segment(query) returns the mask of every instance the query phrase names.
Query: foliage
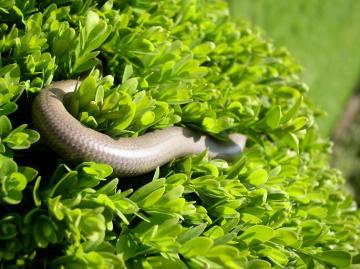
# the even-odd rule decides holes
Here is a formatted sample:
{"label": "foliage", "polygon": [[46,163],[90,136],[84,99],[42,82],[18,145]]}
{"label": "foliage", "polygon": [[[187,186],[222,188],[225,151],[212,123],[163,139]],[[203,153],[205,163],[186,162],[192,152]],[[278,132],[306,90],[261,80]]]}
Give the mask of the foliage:
{"label": "foliage", "polygon": [[270,37],[274,40],[275,44],[288,47],[292,53],[304,65],[303,79],[311,89],[309,94],[317,106],[326,112],[327,116],[317,119],[320,126],[319,132],[329,137],[335,130],[337,122],[340,118],[348,99],[359,84],[360,62],[360,56],[357,45],[360,41],[360,32],[357,30],[360,26],[358,18],[360,11],[360,2],[356,0],[340,0],[326,1],[318,0],[298,1],[276,0],[264,1],[242,0],[229,0],[231,13],[235,17],[248,19],[255,25],[263,28]]}
{"label": "foliage", "polygon": [[[328,166],[329,142],[318,137],[312,106],[307,97],[307,87],[296,78],[300,69],[286,50],[278,49],[244,24],[235,24],[229,17],[226,4],[219,0],[115,1],[54,1],[14,0],[0,2],[1,101],[0,106],[1,170],[0,260],[3,268],[33,268],[38,266],[59,268],[318,268],[359,266],[360,230],[360,215],[352,199],[344,189],[340,173]],[[207,159],[207,153],[176,160],[156,170],[153,178],[119,179],[111,177],[112,168],[106,165],[89,162],[73,167],[60,160],[45,168],[30,154],[40,145],[26,149],[39,139],[39,135],[21,123],[30,121],[26,108],[34,94],[55,80],[81,77],[84,81],[67,102],[68,110],[84,124],[113,136],[136,136],[153,129],[179,124],[225,140],[227,133],[239,132],[249,136],[246,151],[233,162]],[[29,165],[23,167],[24,157]],[[46,163],[43,155],[39,162]]]}

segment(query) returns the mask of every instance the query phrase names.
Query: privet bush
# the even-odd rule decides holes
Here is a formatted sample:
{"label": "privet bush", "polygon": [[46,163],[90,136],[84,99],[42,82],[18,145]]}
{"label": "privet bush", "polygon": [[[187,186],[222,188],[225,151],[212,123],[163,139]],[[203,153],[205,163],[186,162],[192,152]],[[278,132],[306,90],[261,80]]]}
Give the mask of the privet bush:
{"label": "privet bush", "polygon": [[[220,0],[106,1],[78,0],[2,0],[0,4],[0,206],[0,268],[272,268],[358,268],[360,243],[360,215],[352,199],[344,189],[343,177],[328,165],[329,142],[318,137],[314,118],[316,114],[307,98],[307,87],[296,78],[300,68],[285,49],[274,48],[272,44],[244,24],[237,24],[229,18],[226,3]],[[243,133],[249,137],[246,151],[233,162],[207,158],[207,153],[176,160],[154,171],[153,175],[134,179],[119,179],[111,177],[112,167],[87,161],[74,167],[67,164],[41,143],[31,146],[41,138],[37,132],[27,127],[31,122],[29,108],[34,95],[53,81],[69,78],[84,80],[68,104],[68,110],[85,125],[115,137],[140,135],[147,131],[177,124],[198,130],[220,139],[233,132]]]}

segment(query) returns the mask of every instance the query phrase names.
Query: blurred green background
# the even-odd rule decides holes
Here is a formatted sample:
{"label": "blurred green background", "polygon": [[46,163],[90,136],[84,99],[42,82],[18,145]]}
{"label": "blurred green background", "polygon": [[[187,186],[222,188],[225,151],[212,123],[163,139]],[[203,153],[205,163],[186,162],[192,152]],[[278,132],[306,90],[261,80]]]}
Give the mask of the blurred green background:
{"label": "blurred green background", "polygon": [[314,104],[327,112],[328,116],[319,119],[320,129],[323,135],[330,136],[345,106],[348,99],[356,88],[359,80],[360,70],[360,0],[335,0],[329,1],[321,0],[230,0],[230,8],[234,17],[249,20],[252,25],[264,29],[266,36],[271,38],[277,46],[286,46],[304,68],[303,79],[310,87],[310,94],[313,98]]}

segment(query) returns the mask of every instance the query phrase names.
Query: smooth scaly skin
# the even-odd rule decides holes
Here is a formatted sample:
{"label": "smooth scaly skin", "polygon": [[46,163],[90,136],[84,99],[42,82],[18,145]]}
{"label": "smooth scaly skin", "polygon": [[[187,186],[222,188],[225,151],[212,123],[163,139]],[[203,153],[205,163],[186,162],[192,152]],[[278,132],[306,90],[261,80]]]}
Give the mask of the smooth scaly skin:
{"label": "smooth scaly skin", "polygon": [[63,104],[64,95],[74,91],[78,82],[74,80],[58,81],[42,90],[34,100],[32,110],[34,124],[50,147],[65,159],[73,163],[78,163],[86,161],[92,161],[109,164],[113,167],[115,176],[134,176],[149,172],[176,158],[192,154],[198,154],[208,148],[209,156],[213,158],[233,159],[243,151],[246,141],[246,137],[239,134],[230,134],[228,143],[217,141],[208,136],[199,134],[188,129],[180,127],[172,127],[147,133],[135,138],[124,138],[114,139],[104,134],[98,132],[83,125],[67,111]]}

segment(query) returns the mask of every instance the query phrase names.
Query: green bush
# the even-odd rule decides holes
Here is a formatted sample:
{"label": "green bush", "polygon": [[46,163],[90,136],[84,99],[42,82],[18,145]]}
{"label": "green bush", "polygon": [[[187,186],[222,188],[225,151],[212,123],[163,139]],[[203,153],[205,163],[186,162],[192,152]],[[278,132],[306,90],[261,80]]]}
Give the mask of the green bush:
{"label": "green bush", "polygon": [[[229,17],[226,4],[222,0],[108,1],[75,0],[63,1],[8,0],[0,2],[0,106],[1,168],[0,187],[0,260],[3,268],[34,268],[38,266],[56,268],[318,268],[359,266],[360,232],[360,215],[353,200],[344,189],[343,177],[328,165],[329,142],[318,137],[312,106],[307,97],[307,87],[296,78],[300,69],[286,50],[278,49],[245,24],[235,24]],[[113,136],[136,136],[148,131],[176,124],[196,129],[223,140],[227,133],[238,132],[248,135],[247,150],[233,162],[207,158],[207,153],[176,160],[154,171],[152,178],[118,179],[111,176],[112,168],[106,165],[89,162],[72,167],[42,144],[28,148],[40,138],[37,132],[25,127],[30,124],[29,105],[35,94],[54,80],[82,77],[84,81],[70,100],[68,110],[85,125]]]}
{"label": "green bush", "polygon": [[341,116],[349,98],[359,85],[360,63],[360,55],[357,49],[360,42],[360,32],[357,30],[360,26],[359,16],[360,12],[360,1],[354,0],[335,0],[331,1],[315,0],[299,1],[277,0],[229,0],[231,13],[238,18],[248,18],[253,24],[263,28],[274,41],[276,45],[287,46],[293,54],[304,65],[304,71],[301,76],[311,89],[309,94],[316,105],[325,111],[327,115],[318,119],[321,134],[331,136],[335,132],[336,124]]}

